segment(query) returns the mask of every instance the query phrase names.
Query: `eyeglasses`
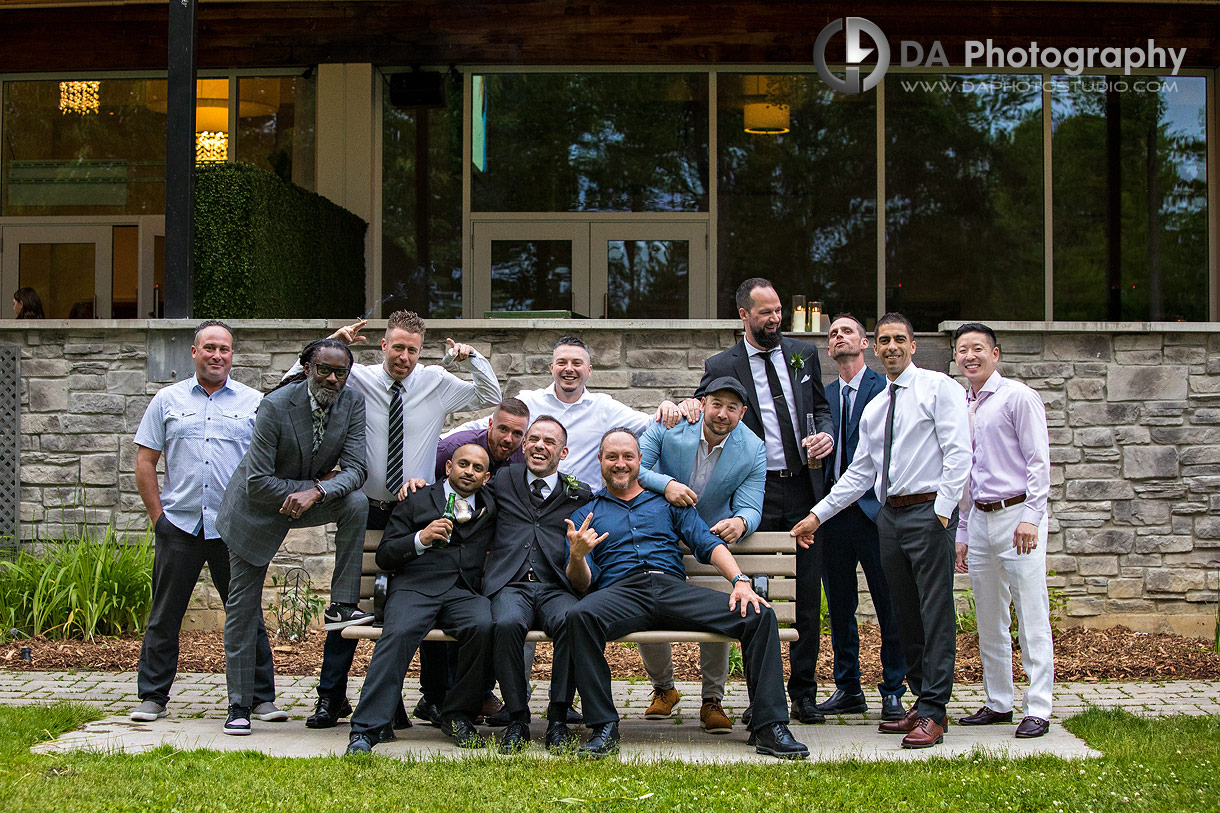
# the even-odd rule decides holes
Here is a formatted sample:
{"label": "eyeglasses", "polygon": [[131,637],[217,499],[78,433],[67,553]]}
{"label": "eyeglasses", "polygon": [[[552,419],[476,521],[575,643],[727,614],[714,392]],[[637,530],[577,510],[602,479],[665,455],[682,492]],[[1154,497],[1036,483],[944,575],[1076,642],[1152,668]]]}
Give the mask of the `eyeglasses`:
{"label": "eyeglasses", "polygon": [[314,362],[313,366],[316,374],[323,378],[327,378],[333,373],[336,378],[341,380],[347,377],[349,373],[349,368],[345,367],[336,367],[320,363]]}

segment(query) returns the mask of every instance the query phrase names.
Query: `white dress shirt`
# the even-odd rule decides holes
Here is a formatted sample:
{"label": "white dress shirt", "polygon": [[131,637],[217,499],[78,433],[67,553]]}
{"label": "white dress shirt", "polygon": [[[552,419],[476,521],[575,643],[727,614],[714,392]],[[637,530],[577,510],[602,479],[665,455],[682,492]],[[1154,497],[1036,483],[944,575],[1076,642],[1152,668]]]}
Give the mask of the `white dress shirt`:
{"label": "white dress shirt", "polygon": [[803,436],[795,411],[796,402],[789,372],[780,345],[768,351],[761,350],[746,342],[745,344],[759,404],[759,417],[764,430],[768,470],[783,470],[788,468],[778,417],[766,372],[764,354],[770,354],[790,414],[795,438],[799,440]]}
{"label": "white dress shirt", "polygon": [[950,517],[954,508],[957,507],[971,464],[971,447],[965,393],[959,384],[943,374],[909,365],[894,382],[887,382],[887,388],[866,405],[861,418],[858,450],[843,476],[811,512],[824,522],[860,498],[871,486],[880,500],[885,440],[885,424],[890,403],[889,384],[898,386],[890,463],[890,497],[936,492],[934,507],[939,516]]}
{"label": "white dress shirt", "polygon": [[540,479],[543,483],[541,493],[544,500],[552,493],[558,482],[559,476],[558,470],[545,477],[540,477],[527,470],[526,475],[526,480],[527,490],[532,491],[534,482]]}
{"label": "white dress shirt", "polygon": [[728,435],[715,446],[710,448],[705,434],[700,439],[688,485],[695,494],[701,497],[723,451]]}
{"label": "white dress shirt", "polygon": [[[634,410],[605,393],[590,392],[587,388],[574,403],[569,404],[558,399],[553,384],[545,389],[522,391],[516,395],[530,410],[530,422],[543,415],[549,415],[559,420],[567,432],[569,454],[561,464],[563,471],[576,477],[597,491],[602,481],[597,453],[603,434],[611,428],[625,426],[638,436],[653,420],[654,415]],[[486,426],[486,417],[467,422],[453,431]]]}

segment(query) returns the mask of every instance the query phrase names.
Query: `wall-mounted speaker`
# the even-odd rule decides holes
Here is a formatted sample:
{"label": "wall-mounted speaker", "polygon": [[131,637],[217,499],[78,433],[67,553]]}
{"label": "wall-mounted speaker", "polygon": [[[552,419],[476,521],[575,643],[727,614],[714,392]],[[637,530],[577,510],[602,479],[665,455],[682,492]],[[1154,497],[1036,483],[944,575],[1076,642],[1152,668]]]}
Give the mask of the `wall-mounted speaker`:
{"label": "wall-mounted speaker", "polygon": [[445,74],[438,72],[413,71],[413,72],[393,74],[389,77],[390,100],[393,105],[399,108],[444,108],[446,104],[446,91]]}

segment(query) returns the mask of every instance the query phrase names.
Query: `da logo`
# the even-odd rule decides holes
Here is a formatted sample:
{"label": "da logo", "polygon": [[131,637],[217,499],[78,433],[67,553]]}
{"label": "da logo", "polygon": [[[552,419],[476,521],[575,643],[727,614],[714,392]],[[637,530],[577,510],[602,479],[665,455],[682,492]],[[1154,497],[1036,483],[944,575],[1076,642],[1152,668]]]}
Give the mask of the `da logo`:
{"label": "da logo", "polygon": [[[834,20],[819,33],[813,48],[813,58],[818,74],[831,89],[841,93],[856,94],[870,90],[880,82],[888,67],[890,58],[890,48],[883,32],[875,23],[861,17],[847,17]],[[841,31],[846,39],[846,67],[843,78],[830,71],[826,58],[826,48],[831,39]],[[859,65],[873,52],[874,48],[862,46],[862,34],[867,36],[876,47],[876,63],[871,72],[861,80]]]}

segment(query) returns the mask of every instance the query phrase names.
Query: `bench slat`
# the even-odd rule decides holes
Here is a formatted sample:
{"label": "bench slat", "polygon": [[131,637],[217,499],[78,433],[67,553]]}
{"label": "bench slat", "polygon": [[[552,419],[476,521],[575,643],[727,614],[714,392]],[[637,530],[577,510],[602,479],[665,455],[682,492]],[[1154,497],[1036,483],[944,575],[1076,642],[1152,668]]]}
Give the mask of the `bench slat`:
{"label": "bench slat", "polygon": [[[631,634],[614,640],[624,642],[647,643],[731,641],[735,639],[713,634],[687,631],[654,630]],[[351,639],[376,640],[381,636],[381,628],[368,626],[357,626],[344,628],[341,633],[343,637]],[[540,631],[529,631],[526,637],[527,642],[551,642],[550,638]],[[455,640],[439,630],[431,630],[426,637],[426,641],[450,641]],[[789,628],[779,629],[780,640],[789,642],[797,640],[797,630]]]}
{"label": "bench slat", "polygon": [[[795,599],[796,587],[795,579],[771,579],[769,583],[769,599],[773,602],[791,601]],[[718,574],[714,576],[689,576],[687,580],[689,583],[726,593],[731,592],[731,585]]]}
{"label": "bench slat", "polygon": [[[777,576],[796,577],[796,555],[758,554],[735,555],[736,563],[746,575],[763,574]],[[718,575],[719,571],[714,566],[701,564],[692,557],[684,557],[684,565],[688,576]]]}

